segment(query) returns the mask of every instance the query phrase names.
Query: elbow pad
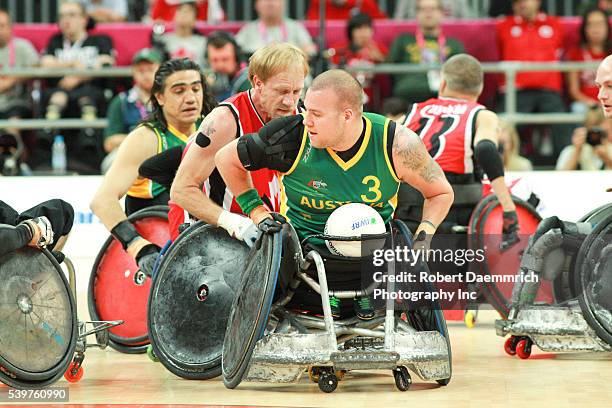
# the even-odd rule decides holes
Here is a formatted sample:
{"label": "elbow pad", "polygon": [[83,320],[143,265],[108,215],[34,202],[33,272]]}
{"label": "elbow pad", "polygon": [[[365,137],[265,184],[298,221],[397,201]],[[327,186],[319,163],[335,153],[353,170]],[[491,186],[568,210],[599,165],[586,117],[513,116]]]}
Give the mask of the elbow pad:
{"label": "elbow pad", "polygon": [[504,176],[504,171],[503,164],[495,143],[490,140],[486,139],[478,142],[475,148],[475,156],[477,164],[482,168],[487,175],[490,181],[492,181],[501,176]]}
{"label": "elbow pad", "polygon": [[301,137],[304,129],[302,123],[303,119],[303,115],[290,115],[292,116],[278,118],[270,122],[260,129],[258,133],[254,133],[241,136],[238,140],[237,149],[240,160],[245,169],[251,171],[266,168],[281,171],[287,171],[291,168],[301,144]]}

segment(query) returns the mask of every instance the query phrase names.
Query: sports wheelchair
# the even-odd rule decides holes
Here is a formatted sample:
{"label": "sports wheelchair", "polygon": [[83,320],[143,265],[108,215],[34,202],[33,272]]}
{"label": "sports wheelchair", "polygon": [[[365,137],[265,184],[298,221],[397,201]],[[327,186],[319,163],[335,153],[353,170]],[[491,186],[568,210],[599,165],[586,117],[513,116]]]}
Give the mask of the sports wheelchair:
{"label": "sports wheelchair", "polygon": [[[507,275],[507,271],[516,271],[520,262],[520,253],[527,246],[527,239],[535,230],[541,218],[531,203],[538,201],[534,194],[526,201],[512,195],[519,222],[519,241],[505,251],[500,250],[503,215],[503,208],[493,193],[485,191],[483,196],[483,186],[480,182],[464,184],[465,180],[459,180],[459,175],[447,174],[447,178],[451,181],[455,195],[455,201],[446,219],[438,228],[434,239],[444,241],[446,246],[484,251],[485,260],[476,264],[477,270],[472,270],[482,276]],[[512,284],[496,283],[469,284],[468,290],[477,294],[477,300],[453,305],[445,305],[445,309],[463,309],[463,319],[466,326],[470,328],[475,326],[480,305],[488,302],[503,318],[507,318],[512,289]],[[411,230],[415,231],[421,221],[423,200],[422,195],[411,186],[402,184],[399,191],[398,205],[396,217],[405,221]],[[539,300],[552,300],[552,291],[549,285],[544,284],[538,295]],[[445,312],[449,318],[459,317],[450,310]]]}
{"label": "sports wheelchair", "polygon": [[[154,276],[149,299],[148,326],[153,352],[165,367],[176,375],[190,379],[207,379],[223,374],[227,386],[234,389],[242,380],[286,382],[298,381],[306,370],[323,391],[330,392],[336,388],[338,379],[348,370],[369,369],[393,369],[397,388],[407,390],[411,383],[408,367],[425,380],[435,380],[445,386],[451,379],[451,348],[444,318],[437,304],[402,311],[394,310],[391,300],[386,311],[378,311],[374,319],[364,322],[352,316],[333,321],[328,296],[350,299],[371,291],[372,287],[362,291],[359,272],[355,283],[355,271],[359,271],[359,261],[311,249],[304,255],[296,233],[289,224],[285,224],[283,231],[273,235],[262,235],[254,250],[230,237],[224,230],[199,222],[185,230],[163,256]],[[411,234],[401,221],[393,221],[385,238],[392,237],[396,245],[412,246]],[[356,290],[338,290],[337,285],[345,286],[351,282]],[[347,280],[347,271],[353,271],[353,278]],[[339,240],[351,238],[326,237]],[[328,281],[335,286],[330,291]]]}
{"label": "sports wheelchair", "polygon": [[[97,321],[89,322],[77,321],[75,271],[72,262],[61,253],[26,247],[16,251],[10,252],[0,257],[0,354],[0,381],[12,387],[23,389],[43,388],[56,382],[63,374],[68,382],[78,382],[84,374],[82,366],[85,351],[88,346],[106,347],[108,343],[108,329],[123,323],[119,321]],[[96,343],[88,345],[86,337],[95,333]],[[68,282],[59,263],[66,266],[69,277]]]}
{"label": "sports wheelchair", "polygon": [[[528,359],[534,344],[544,351],[562,352],[567,351],[612,351],[612,204],[607,204],[592,211],[575,223],[562,221],[555,217],[547,218],[540,223],[521,259],[519,274],[524,279],[515,283],[508,319],[495,321],[497,334],[503,336],[510,334],[504,345],[505,353]],[[554,301],[545,303],[533,300],[543,282],[552,285]]]}
{"label": "sports wheelchair", "polygon": [[[364,259],[337,257],[307,241],[311,238],[334,240],[364,240],[364,238],[345,238],[322,235],[307,238],[300,244],[296,232],[289,224],[285,224],[282,231],[273,235],[263,235],[257,245],[258,249],[249,254],[244,274],[233,303],[223,344],[222,369],[225,386],[233,389],[242,381],[297,382],[306,370],[322,391],[331,392],[336,389],[339,380],[348,370],[392,369],[397,388],[402,391],[408,390],[412,382],[408,367],[423,380],[435,380],[441,385],[448,385],[452,373],[451,348],[446,324],[437,300],[425,305],[398,310],[393,299],[387,298],[385,308],[369,321],[361,321],[354,317],[334,321],[331,314],[329,296],[347,299],[368,295],[381,283],[373,282],[367,288],[348,290],[339,288],[350,283],[342,278],[348,273],[358,271]],[[412,235],[401,221],[393,220],[389,225],[388,237],[393,248],[401,246],[412,249]],[[302,313],[304,306],[309,304],[309,292],[320,302],[323,316],[319,317],[317,309],[314,313]],[[388,292],[395,292],[395,285],[391,279],[384,284]],[[395,261],[389,264],[389,273],[395,273]],[[301,284],[309,287],[309,291],[302,290]],[[428,284],[425,290],[434,290]],[[423,262],[419,267],[427,267]]]}

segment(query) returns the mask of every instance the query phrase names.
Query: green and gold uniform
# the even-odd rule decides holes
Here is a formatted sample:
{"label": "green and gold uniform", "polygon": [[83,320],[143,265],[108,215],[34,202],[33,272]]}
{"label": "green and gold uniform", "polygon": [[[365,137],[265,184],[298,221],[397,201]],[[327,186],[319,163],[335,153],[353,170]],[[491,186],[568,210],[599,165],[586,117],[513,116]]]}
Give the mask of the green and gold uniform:
{"label": "green and gold uniform", "polygon": [[[345,156],[347,152],[336,152],[329,148],[321,149],[312,147],[306,129],[303,125],[296,126],[281,143],[287,144],[297,138],[299,149],[290,156],[295,157],[289,169],[274,165],[274,160],[263,160],[269,168],[279,171],[281,188],[281,200],[280,212],[286,217],[296,230],[300,239],[313,235],[322,234],[327,220],[331,213],[341,205],[349,203],[362,203],[370,206],[378,211],[386,224],[392,218],[396,207],[398,190],[400,182],[394,171],[390,155],[389,140],[395,130],[395,124],[381,115],[370,113],[363,113],[364,130],[357,144],[348,151],[356,150],[349,159]],[[258,155],[255,151],[259,146],[248,139],[248,151],[253,153],[254,157]],[[264,167],[251,161],[250,170]],[[259,135],[264,139],[266,134],[260,131]],[[292,121],[290,117],[277,120]]]}
{"label": "green and gold uniform", "polygon": [[[128,215],[136,210],[146,207],[159,204],[167,205],[169,197],[169,193],[162,185],[147,178],[138,177],[127,192],[126,203],[126,212]],[[190,135],[182,133],[169,124],[166,128],[160,122],[145,122],[139,126],[146,126],[154,132],[157,143],[156,155],[160,153],[176,146],[184,147]],[[194,125],[192,133],[199,127],[202,119],[198,119]]]}

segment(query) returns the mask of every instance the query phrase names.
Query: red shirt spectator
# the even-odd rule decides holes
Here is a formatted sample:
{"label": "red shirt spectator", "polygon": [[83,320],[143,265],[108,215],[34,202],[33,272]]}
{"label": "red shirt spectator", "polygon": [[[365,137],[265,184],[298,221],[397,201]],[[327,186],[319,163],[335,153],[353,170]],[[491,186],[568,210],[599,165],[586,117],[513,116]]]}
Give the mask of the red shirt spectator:
{"label": "red shirt spectator", "polygon": [[[151,18],[154,20],[162,20],[166,22],[173,22],[176,10],[180,4],[185,2],[180,0],[155,0],[151,8]],[[217,0],[212,1],[208,0],[194,0],[197,4],[198,11],[197,20],[202,21],[209,21],[209,3],[215,3],[210,6],[215,8],[210,10],[212,13],[211,19],[215,21],[224,20],[225,16]]]}
{"label": "red shirt spectator", "polygon": [[[385,61],[388,50],[386,46],[375,41],[373,37],[374,33],[372,25],[372,19],[366,14],[359,13],[350,18],[347,28],[348,41],[341,42],[331,46],[334,52],[331,58],[331,62],[342,67],[368,67]],[[373,73],[357,72],[352,73],[361,84],[368,97],[369,107],[373,107],[374,99],[374,91],[372,81],[384,93],[389,87],[389,78],[384,75],[375,76]]]}
{"label": "red shirt spectator", "polygon": [[[580,92],[596,101],[597,101],[598,88],[595,82],[595,70],[590,71],[583,71],[579,72]],[[585,49],[581,47],[576,47],[568,52],[567,56],[570,61],[601,61],[608,55],[605,51],[599,53],[589,49]]]}
{"label": "red shirt spectator", "polygon": [[[327,0],[325,8],[325,18],[328,20],[347,20],[353,15],[359,13],[367,14],[374,19],[383,19],[387,18],[386,14],[379,9],[376,0]],[[311,0],[307,15],[307,19],[312,20],[318,20],[320,17],[319,11],[320,7],[320,0]]]}
{"label": "red shirt spectator", "polygon": [[[509,16],[499,22],[496,28],[498,45],[500,52],[500,60],[505,61],[554,62],[559,61],[562,44],[562,29],[556,18],[539,12],[533,21],[528,21],[519,16]],[[562,80],[560,72],[532,72],[518,73],[516,79],[517,89],[548,89],[561,92]],[[502,79],[502,90],[506,80]]]}
{"label": "red shirt spectator", "polygon": [[[579,31],[580,33],[580,41],[579,45],[568,52],[567,58],[572,61],[581,61],[594,62],[601,61],[612,52],[612,40],[610,36],[611,29],[607,14],[602,9],[590,9],[583,17]],[[572,109],[576,111],[580,104],[591,105],[597,105],[597,99],[598,89],[595,84],[596,70],[589,70],[568,72],[567,77],[567,83],[568,93],[573,102]]]}

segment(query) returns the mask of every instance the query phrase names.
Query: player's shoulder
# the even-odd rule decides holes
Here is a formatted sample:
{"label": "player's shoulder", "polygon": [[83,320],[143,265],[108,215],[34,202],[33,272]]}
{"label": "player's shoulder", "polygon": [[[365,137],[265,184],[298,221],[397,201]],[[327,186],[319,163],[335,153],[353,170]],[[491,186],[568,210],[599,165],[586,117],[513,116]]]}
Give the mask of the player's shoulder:
{"label": "player's shoulder", "polygon": [[144,122],[139,125],[131,131],[126,139],[126,141],[132,145],[135,144],[142,146],[153,142],[157,145],[157,133],[162,133],[161,128],[157,127],[151,122]]}

